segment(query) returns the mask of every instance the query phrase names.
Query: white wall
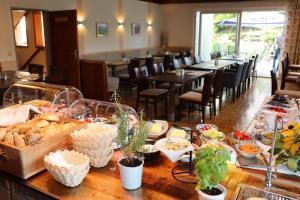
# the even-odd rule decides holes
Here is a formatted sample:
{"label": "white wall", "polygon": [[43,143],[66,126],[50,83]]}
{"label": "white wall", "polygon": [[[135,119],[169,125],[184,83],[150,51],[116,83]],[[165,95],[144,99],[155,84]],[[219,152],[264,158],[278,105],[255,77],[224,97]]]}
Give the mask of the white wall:
{"label": "white wall", "polygon": [[287,0],[273,0],[271,1],[267,0],[264,1],[258,1],[240,2],[232,3],[234,2],[222,3],[204,3],[182,4],[171,4],[163,5],[162,8],[164,21],[163,22],[164,26],[163,31],[168,32],[168,45],[174,47],[194,47],[194,33],[195,13],[196,11],[209,12],[235,11],[265,10],[279,10],[286,9],[287,5]]}
{"label": "white wall", "polygon": [[[79,35],[84,38],[80,41],[81,50],[80,54],[93,54],[101,52],[120,50],[150,47],[159,45],[159,40],[161,29],[161,10],[159,5],[135,0],[82,0],[78,11],[83,19],[83,28],[80,28]],[[96,22],[105,22],[109,24],[109,34],[106,36],[96,37],[96,29],[95,31]],[[138,36],[131,36],[131,23],[139,23],[141,26],[141,34]],[[147,21],[150,17],[152,19],[153,23],[152,31],[146,31]],[[120,18],[124,19],[124,27],[122,31],[118,27],[118,21]]]}

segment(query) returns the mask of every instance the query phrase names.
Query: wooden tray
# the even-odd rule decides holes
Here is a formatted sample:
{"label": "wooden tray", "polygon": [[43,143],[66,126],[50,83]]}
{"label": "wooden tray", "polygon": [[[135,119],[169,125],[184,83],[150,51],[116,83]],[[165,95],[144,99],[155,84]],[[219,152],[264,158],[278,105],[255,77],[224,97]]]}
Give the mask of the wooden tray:
{"label": "wooden tray", "polygon": [[11,174],[23,179],[26,179],[36,174],[45,169],[44,162],[44,156],[50,153],[59,149],[69,149],[72,145],[71,135],[69,134],[75,130],[78,130],[85,127],[86,123],[79,121],[71,119],[64,118],[60,118],[60,122],[72,122],[78,125],[60,133],[54,135],[45,139],[38,143],[32,146],[28,146],[21,148],[1,142],[0,143],[0,170],[4,171]]}

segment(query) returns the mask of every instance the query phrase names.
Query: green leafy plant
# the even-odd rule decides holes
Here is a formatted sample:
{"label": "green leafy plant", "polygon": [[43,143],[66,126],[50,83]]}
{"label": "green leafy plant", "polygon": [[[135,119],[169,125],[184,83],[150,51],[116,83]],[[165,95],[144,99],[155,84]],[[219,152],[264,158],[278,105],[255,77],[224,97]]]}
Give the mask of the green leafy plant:
{"label": "green leafy plant", "polygon": [[208,145],[204,147],[199,149],[196,153],[196,160],[195,169],[197,174],[197,178],[198,184],[197,182],[196,190],[210,190],[215,186],[222,180],[224,180],[225,176],[227,175],[228,171],[227,161],[230,160],[230,155],[227,149],[222,146],[215,147],[215,146]]}
{"label": "green leafy plant", "polygon": [[145,143],[148,136],[148,128],[146,123],[143,118],[144,116],[143,112],[140,113],[138,126],[134,128],[134,130],[133,134],[129,134],[130,132],[129,120],[127,115],[122,106],[120,103],[120,97],[116,91],[114,91],[112,96],[112,100],[116,105],[116,109],[119,121],[117,140],[117,143],[121,146],[121,150],[122,152],[127,165],[131,166],[135,165],[137,159],[141,160],[143,156],[140,152],[139,150],[142,148]]}

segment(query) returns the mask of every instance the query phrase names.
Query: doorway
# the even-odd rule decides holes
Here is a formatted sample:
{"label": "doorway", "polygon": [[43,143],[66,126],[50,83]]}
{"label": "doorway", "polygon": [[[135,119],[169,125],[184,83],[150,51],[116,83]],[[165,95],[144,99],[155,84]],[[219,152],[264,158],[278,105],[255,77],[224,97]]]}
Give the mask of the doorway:
{"label": "doorway", "polygon": [[13,9],[11,9],[12,21],[14,37],[15,42],[16,58],[17,63],[18,67],[18,70],[26,70],[29,64],[34,64],[43,66],[44,70],[44,73],[47,73],[48,62],[47,59],[47,49],[45,45],[46,44],[45,27],[44,11],[40,10]]}

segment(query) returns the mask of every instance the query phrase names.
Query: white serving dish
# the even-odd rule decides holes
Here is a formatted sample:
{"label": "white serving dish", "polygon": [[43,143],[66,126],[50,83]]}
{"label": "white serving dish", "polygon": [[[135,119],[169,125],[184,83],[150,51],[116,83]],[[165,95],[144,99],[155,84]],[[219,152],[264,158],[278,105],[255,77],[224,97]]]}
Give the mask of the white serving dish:
{"label": "white serving dish", "polygon": [[[168,122],[163,120],[154,120],[150,121],[147,121],[147,124],[149,132],[148,137],[153,138],[157,138],[161,136],[167,132],[169,127]],[[154,123],[157,123],[161,125],[162,126],[162,130],[159,132],[151,132],[151,128]]]}
{"label": "white serving dish", "polygon": [[57,151],[46,156],[45,155],[44,162],[46,167],[49,172],[53,177],[55,180],[67,186],[72,187],[78,186],[82,181],[89,171],[90,167],[89,166],[89,157],[85,155],[75,151],[63,150],[65,151]]}
{"label": "white serving dish", "polygon": [[[154,146],[158,149],[172,161],[170,162],[175,162],[180,159],[181,156],[187,152],[194,151],[192,144],[187,140],[186,139],[178,138],[164,138],[157,141]],[[165,145],[166,145],[166,143],[169,139],[175,142],[180,142],[189,143],[189,144],[186,148],[174,151],[175,150],[168,150]]]}
{"label": "white serving dish", "polygon": [[[240,145],[242,145],[237,143],[235,146],[235,147],[237,150],[243,157],[251,159],[252,158],[254,158],[263,151],[261,149],[255,142],[256,147],[260,149],[261,150],[257,153],[250,153],[240,150]],[[241,143],[243,144],[247,144],[247,142],[245,142]],[[250,142],[248,142],[248,143],[252,143]]]}

